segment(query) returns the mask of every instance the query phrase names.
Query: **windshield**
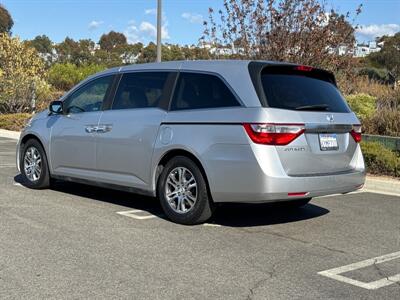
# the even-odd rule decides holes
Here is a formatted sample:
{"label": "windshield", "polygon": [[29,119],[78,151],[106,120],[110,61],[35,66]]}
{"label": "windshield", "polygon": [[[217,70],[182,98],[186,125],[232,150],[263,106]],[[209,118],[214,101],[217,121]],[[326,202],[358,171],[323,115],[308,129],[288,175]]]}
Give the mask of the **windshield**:
{"label": "windshield", "polygon": [[261,80],[263,89],[268,107],[293,110],[310,111],[320,111],[346,113],[350,111],[335,84],[333,76],[330,73],[306,67],[302,68],[295,66],[286,67],[281,67],[265,68],[261,74]]}

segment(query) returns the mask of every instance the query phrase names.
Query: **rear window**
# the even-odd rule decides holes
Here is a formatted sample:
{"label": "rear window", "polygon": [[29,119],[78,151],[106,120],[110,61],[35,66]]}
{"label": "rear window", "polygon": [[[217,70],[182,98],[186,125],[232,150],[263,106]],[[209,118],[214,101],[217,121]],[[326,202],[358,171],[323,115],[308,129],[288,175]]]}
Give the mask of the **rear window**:
{"label": "rear window", "polygon": [[207,74],[180,72],[179,78],[171,105],[171,110],[200,109],[225,107],[240,106],[234,95],[222,80],[216,76]]}
{"label": "rear window", "polygon": [[334,78],[331,73],[308,67],[298,66],[286,66],[284,67],[266,67],[261,73],[261,82],[266,102],[264,106],[276,108],[303,111],[323,111],[343,113],[349,112],[349,109],[336,86]]}

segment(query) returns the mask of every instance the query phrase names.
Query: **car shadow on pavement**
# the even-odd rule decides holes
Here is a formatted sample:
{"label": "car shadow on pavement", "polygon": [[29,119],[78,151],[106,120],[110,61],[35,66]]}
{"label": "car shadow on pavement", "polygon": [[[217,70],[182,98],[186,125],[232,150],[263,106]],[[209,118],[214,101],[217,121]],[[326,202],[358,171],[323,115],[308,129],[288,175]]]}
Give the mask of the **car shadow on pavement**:
{"label": "car shadow on pavement", "polygon": [[292,208],[287,205],[280,203],[265,203],[261,204],[225,204],[220,206],[215,213],[213,219],[209,222],[219,225],[233,227],[242,227],[261,226],[296,222],[319,217],[329,213],[329,210],[314,204],[310,203],[300,208]]}
{"label": "car shadow on pavement", "polygon": [[[115,209],[120,211],[136,209],[146,211],[151,214],[159,215],[162,213],[162,209],[157,199],[150,197],[132,193],[83,184],[57,180],[52,183],[51,190],[70,195],[86,198],[94,201],[98,201],[117,205],[121,207]],[[14,177],[14,181],[24,186],[26,185],[23,178],[20,174]]]}
{"label": "car shadow on pavement", "polygon": [[[208,223],[225,226],[234,227],[241,227],[262,226],[287,223],[296,222],[319,217],[329,213],[329,210],[314,204],[310,203],[301,208],[291,208],[283,203],[245,204],[226,204],[218,205],[213,217]],[[158,200],[156,198],[120,191],[70,182],[57,181],[52,185],[51,189],[58,192],[121,206],[118,210],[122,211],[135,209],[144,211],[161,218],[166,219]],[[25,185],[21,175],[14,177],[15,182]]]}

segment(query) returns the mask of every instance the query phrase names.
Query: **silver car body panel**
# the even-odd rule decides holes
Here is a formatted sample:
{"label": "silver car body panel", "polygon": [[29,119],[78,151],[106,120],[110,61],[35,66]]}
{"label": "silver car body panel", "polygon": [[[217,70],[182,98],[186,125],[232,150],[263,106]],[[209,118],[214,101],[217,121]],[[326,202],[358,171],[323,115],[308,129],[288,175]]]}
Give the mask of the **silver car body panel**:
{"label": "silver car body panel", "polygon": [[100,124],[111,126],[108,132],[98,135],[97,140],[97,161],[98,181],[113,184],[125,186],[132,186],[136,188],[145,190],[149,188],[150,176],[151,173],[150,168],[154,144],[157,137],[160,125],[167,113],[161,109],[153,108],[146,108],[142,109],[136,109],[112,110],[104,111],[100,119]]}
{"label": "silver car body panel", "polygon": [[[185,151],[196,157],[204,170],[213,200],[217,202],[265,202],[292,199],[287,193],[305,192],[307,197],[350,192],[361,187],[365,179],[365,169],[360,147],[349,134],[352,124],[360,124],[354,113],[332,113],[296,111],[262,107],[248,72],[249,61],[185,61],[127,66],[113,69],[94,75],[78,85],[60,99],[64,100],[71,93],[89,81],[105,75],[142,71],[185,71],[218,74],[234,92],[242,105],[241,107],[169,111],[156,108],[117,110],[56,116],[43,112],[36,115],[22,133],[17,152],[18,160],[21,141],[28,135],[34,135],[41,141],[47,154],[51,175],[87,180],[94,184],[108,184],[132,188],[156,196],[158,165],[164,156],[172,151]],[[253,143],[243,128],[243,123],[304,123],[306,132],[287,146],[267,146]],[[337,151],[320,151],[317,135],[321,132],[337,132],[339,147]],[[85,125],[107,126],[104,133],[86,133]]]}
{"label": "silver car body panel", "polygon": [[82,179],[93,180],[97,180],[96,161],[96,145],[97,135],[94,133],[87,132],[86,128],[97,126],[102,112],[90,112],[67,115],[58,115],[50,116],[49,119],[52,123],[48,158],[51,162],[52,174],[63,176],[77,176]]}

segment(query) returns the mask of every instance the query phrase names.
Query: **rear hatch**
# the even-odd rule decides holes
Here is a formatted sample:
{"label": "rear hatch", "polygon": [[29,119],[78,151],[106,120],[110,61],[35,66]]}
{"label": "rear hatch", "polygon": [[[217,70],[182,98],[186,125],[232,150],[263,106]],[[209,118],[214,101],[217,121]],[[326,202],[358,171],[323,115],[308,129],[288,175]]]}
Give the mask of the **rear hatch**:
{"label": "rear hatch", "polygon": [[[361,128],[358,120],[351,111],[337,87],[333,74],[326,71],[305,66],[289,65],[270,65],[258,66],[258,71],[254,71],[255,67],[250,65],[250,73],[261,103],[267,112],[269,123],[273,120],[271,125],[254,125],[245,129],[251,134],[264,133],[279,136],[279,134],[286,135],[286,139],[273,142],[268,141],[266,144],[275,145],[283,167],[289,176],[310,176],[336,174],[343,172],[351,172],[354,168],[353,156],[357,148],[357,144],[361,138]],[[258,139],[257,143],[264,143]]]}

